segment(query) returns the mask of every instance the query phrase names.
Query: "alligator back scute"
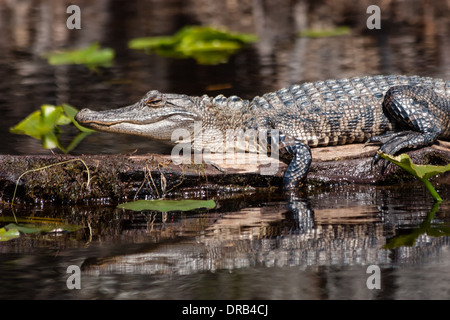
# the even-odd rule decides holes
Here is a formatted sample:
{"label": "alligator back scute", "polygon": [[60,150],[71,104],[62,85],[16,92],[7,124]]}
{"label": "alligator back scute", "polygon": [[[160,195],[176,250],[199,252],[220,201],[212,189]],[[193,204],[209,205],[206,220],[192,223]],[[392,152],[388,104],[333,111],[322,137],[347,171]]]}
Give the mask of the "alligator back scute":
{"label": "alligator back scute", "polygon": [[218,95],[211,100],[209,97],[205,96],[205,98],[209,100],[211,106],[221,109],[225,111],[229,111],[233,112],[236,111],[240,111],[248,106],[249,103],[248,100],[241,99],[240,97],[236,96],[225,97],[224,95]]}
{"label": "alligator back scute", "polygon": [[[310,82],[294,85],[256,97],[250,102],[250,110],[256,120],[257,127],[265,127],[269,125],[280,130],[285,134],[306,142],[311,146],[325,146],[331,144],[341,144],[353,142],[361,142],[370,137],[392,129],[392,123],[384,114],[382,108],[385,93],[392,87],[405,85],[420,86],[432,89],[443,98],[450,97],[450,81],[417,76],[380,76],[355,77],[353,78]],[[445,117],[448,108],[444,105],[439,113]]]}

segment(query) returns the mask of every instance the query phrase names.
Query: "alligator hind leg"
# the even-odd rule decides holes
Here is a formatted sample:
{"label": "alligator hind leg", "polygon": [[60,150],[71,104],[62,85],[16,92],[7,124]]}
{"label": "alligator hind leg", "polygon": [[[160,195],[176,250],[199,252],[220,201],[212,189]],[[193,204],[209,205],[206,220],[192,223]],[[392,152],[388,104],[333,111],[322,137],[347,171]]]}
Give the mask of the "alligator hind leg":
{"label": "alligator hind leg", "polygon": [[[414,149],[423,147],[431,144],[436,141],[444,129],[439,118],[430,107],[437,107],[439,98],[433,90],[417,86],[397,86],[389,89],[386,94],[383,103],[383,111],[395,124],[399,129],[404,129],[404,131],[390,132],[380,136],[372,137],[368,142],[378,142],[383,144],[378,151],[393,155],[404,149]],[[377,153],[374,158],[374,162],[379,161],[379,156]]]}

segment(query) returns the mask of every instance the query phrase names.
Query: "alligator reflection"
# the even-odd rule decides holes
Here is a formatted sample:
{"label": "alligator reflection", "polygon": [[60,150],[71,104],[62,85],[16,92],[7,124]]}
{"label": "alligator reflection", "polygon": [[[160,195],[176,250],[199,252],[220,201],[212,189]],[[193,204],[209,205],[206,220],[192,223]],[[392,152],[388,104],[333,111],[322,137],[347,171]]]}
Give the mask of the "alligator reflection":
{"label": "alligator reflection", "polygon": [[421,257],[428,256],[442,246],[448,246],[449,237],[431,237],[424,233],[416,232],[413,243],[386,248],[387,239],[394,237],[399,229],[412,228],[425,219],[429,224],[438,207],[433,207],[432,217],[426,218],[427,214],[426,209],[408,210],[391,200],[387,211],[380,199],[376,200],[377,196],[369,193],[348,193],[347,199],[357,196],[351,203],[343,201],[342,193],[335,198],[328,198],[325,204],[319,197],[311,202],[296,196],[290,196],[287,202],[282,201],[254,204],[233,212],[212,212],[186,217],[176,222],[161,221],[157,223],[152,215],[147,220],[146,232],[159,234],[157,243],[137,252],[104,257],[89,258],[84,261],[82,269],[88,273],[180,274],[184,275],[208,271],[261,267],[281,267],[296,266],[304,269],[324,266],[377,265],[388,265],[420,261]]}

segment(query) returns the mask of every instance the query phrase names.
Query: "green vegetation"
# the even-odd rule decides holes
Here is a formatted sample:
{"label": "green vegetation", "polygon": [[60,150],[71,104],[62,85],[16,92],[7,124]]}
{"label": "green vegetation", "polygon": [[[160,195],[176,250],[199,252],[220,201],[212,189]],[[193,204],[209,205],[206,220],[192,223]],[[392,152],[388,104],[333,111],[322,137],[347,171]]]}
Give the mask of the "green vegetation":
{"label": "green vegetation", "polygon": [[[18,238],[25,234],[37,234],[54,233],[71,232],[79,230],[81,227],[77,225],[67,224],[63,223],[60,219],[48,219],[30,218],[25,219],[21,219],[24,223],[19,224],[17,223],[10,223],[1,228],[0,229],[0,241],[7,241]],[[0,221],[16,220],[16,217],[0,217]]]}
{"label": "green vegetation", "polygon": [[436,201],[440,202],[443,201],[428,179],[441,173],[445,172],[450,171],[450,164],[445,166],[425,165],[417,165],[412,162],[410,158],[407,154],[402,154],[396,157],[385,154],[386,153],[379,152],[379,155],[383,158],[397,165],[411,174],[420,180],[426,187],[432,196]]}
{"label": "green vegetation", "polygon": [[118,208],[126,209],[136,211],[141,211],[145,210],[154,211],[166,212],[177,211],[189,211],[202,208],[211,209],[215,208],[216,204],[213,200],[171,200],[159,199],[157,200],[141,200],[125,203],[118,205]]}
{"label": "green vegetation", "polygon": [[318,38],[325,38],[338,36],[347,35],[349,34],[351,30],[350,27],[346,26],[338,26],[338,27],[331,29],[322,29],[324,30],[316,29],[306,29],[302,31],[297,35],[301,37]]}
{"label": "green vegetation", "polygon": [[227,62],[230,55],[242,48],[245,44],[252,43],[257,41],[257,37],[251,34],[233,33],[223,30],[210,27],[194,26],[186,26],[172,36],[148,37],[132,39],[129,43],[129,48],[150,52],[154,52],[162,56],[178,58],[194,58],[199,64],[210,65],[214,65]]}
{"label": "green vegetation", "polygon": [[389,240],[385,246],[386,249],[393,249],[398,247],[407,246],[412,246],[416,243],[417,238],[423,234],[434,237],[446,236],[450,236],[450,226],[432,224],[432,220],[434,219],[435,215],[439,208],[441,202],[435,202],[432,209],[428,215],[426,220],[417,228],[413,230],[407,234],[397,236]]}
{"label": "green vegetation", "polygon": [[[65,153],[67,153],[74,149],[85,137],[94,131],[81,126],[75,121],[74,117],[78,110],[75,108],[67,104],[63,104],[59,106],[45,104],[41,106],[40,110],[36,111],[32,113],[14,127],[10,128],[10,132],[16,134],[22,134],[30,136],[36,139],[42,140],[43,148],[48,149],[58,148]],[[67,125],[69,124],[74,124],[80,132],[66,148],[62,146],[59,140],[59,135],[61,132],[60,126]]]}
{"label": "green vegetation", "polygon": [[[227,62],[230,56],[241,48],[246,44],[256,42],[257,38],[254,34],[233,33],[226,30],[205,26],[186,26],[171,36],[148,37],[136,38],[129,41],[128,47],[137,50],[143,50],[146,52],[154,52],[164,57],[185,58],[194,58],[199,64],[214,65]],[[84,65],[91,70],[97,71],[99,67],[111,67],[115,56],[115,51],[110,48],[101,48],[99,44],[96,42],[84,48],[64,50],[60,51],[50,52],[43,55],[47,60],[50,65],[66,65],[71,64]]]}
{"label": "green vegetation", "polygon": [[18,229],[14,228],[10,229],[3,227],[4,228],[0,228],[0,241],[6,241],[20,237],[20,233]]}
{"label": "green vegetation", "polygon": [[450,227],[445,225],[440,225],[432,224],[435,214],[438,210],[442,201],[441,198],[429,180],[431,178],[439,174],[450,171],[450,164],[445,166],[427,165],[418,165],[413,163],[407,154],[402,154],[398,156],[391,156],[385,153],[379,152],[379,155],[383,158],[397,165],[414,176],[422,182],[430,193],[435,201],[433,206],[425,221],[417,228],[406,234],[397,236],[389,240],[385,246],[386,249],[392,249],[403,246],[413,246],[418,238],[423,234],[434,237],[446,236],[450,236]]}
{"label": "green vegetation", "polygon": [[54,65],[81,64],[87,67],[92,70],[97,70],[98,67],[110,67],[114,58],[115,53],[113,49],[109,48],[105,48],[101,49],[99,43],[94,43],[89,46],[85,48],[72,50],[68,50],[48,53],[43,56],[48,59],[49,64]]}

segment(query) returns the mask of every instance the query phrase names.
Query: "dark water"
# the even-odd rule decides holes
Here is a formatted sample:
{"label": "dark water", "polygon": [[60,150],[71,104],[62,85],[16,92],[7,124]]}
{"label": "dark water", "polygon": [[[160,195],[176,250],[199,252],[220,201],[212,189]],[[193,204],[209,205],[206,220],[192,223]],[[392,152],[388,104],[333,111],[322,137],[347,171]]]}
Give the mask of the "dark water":
{"label": "dark water", "polygon": [[[288,198],[278,193],[262,192],[210,195],[220,206],[214,210],[183,213],[130,212],[117,209],[118,199],[105,199],[97,205],[55,206],[50,204],[34,205],[16,209],[17,216],[58,217],[82,227],[78,232],[60,234],[30,235],[0,243],[0,298],[53,299],[399,299],[450,299],[450,258],[449,237],[433,232],[450,226],[450,207],[446,200],[437,208],[419,182],[408,185],[382,186],[333,186],[309,189],[299,196]],[[8,129],[43,104],[70,103],[78,108],[89,107],[97,110],[123,106],[134,102],[151,89],[197,95],[234,94],[247,98],[294,83],[352,76],[395,73],[415,74],[450,79],[449,15],[447,4],[436,1],[424,10],[420,1],[405,8],[382,8],[382,30],[368,30],[365,26],[367,6],[343,3],[337,8],[325,3],[281,1],[276,5],[267,1],[244,1],[238,6],[234,2],[170,1],[74,1],[82,9],[82,30],[69,30],[65,27],[67,2],[61,1],[21,1],[14,4],[0,0],[0,119],[0,154],[48,154],[38,139],[10,134]],[[198,65],[195,61],[164,58],[127,49],[127,41],[135,37],[172,34],[185,24],[213,24],[239,31],[257,33],[261,40],[232,56],[227,64],[215,66]],[[97,73],[82,66],[49,66],[41,55],[50,50],[88,45],[94,41],[117,50],[114,65]],[[133,137],[108,134],[92,134],[71,153],[77,154],[169,152],[166,146]],[[320,39],[300,38],[295,35],[300,29],[344,24],[352,26],[352,35]],[[68,290],[66,282],[69,276],[66,269],[72,265],[81,267],[81,289]],[[368,289],[369,265],[380,267],[381,289]],[[386,246],[394,237],[415,235],[412,243],[387,250]],[[436,186],[443,199],[450,198],[448,178]],[[61,136],[62,143],[68,144],[77,132],[68,128]],[[8,205],[1,205],[0,216],[12,216]]]}
{"label": "dark water", "polygon": [[[235,195],[231,200],[217,200],[218,209],[194,213],[124,212],[113,205],[59,208],[46,207],[32,211],[34,216],[58,216],[84,227],[77,232],[44,236],[30,235],[2,244],[2,261],[0,265],[2,298],[79,299],[326,299],[450,299],[448,267],[450,263],[449,236],[432,237],[427,234],[430,230],[450,225],[449,204],[445,201],[431,217],[432,203],[418,184],[407,185],[410,192],[406,195],[402,188],[363,186],[346,186],[309,191],[304,198],[291,199],[289,203],[276,195],[262,194]],[[81,266],[81,290],[68,290],[66,283],[68,277],[67,268],[72,265]],[[366,269],[373,264],[380,268],[380,289],[368,289],[366,282],[369,276]],[[396,237],[410,235],[415,233],[416,237],[412,245],[386,249],[386,245]],[[431,218],[428,227],[422,225],[427,219]],[[448,188],[439,190],[448,194]]]}

